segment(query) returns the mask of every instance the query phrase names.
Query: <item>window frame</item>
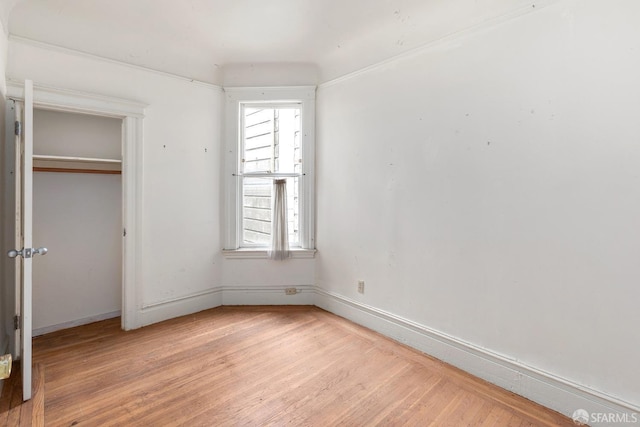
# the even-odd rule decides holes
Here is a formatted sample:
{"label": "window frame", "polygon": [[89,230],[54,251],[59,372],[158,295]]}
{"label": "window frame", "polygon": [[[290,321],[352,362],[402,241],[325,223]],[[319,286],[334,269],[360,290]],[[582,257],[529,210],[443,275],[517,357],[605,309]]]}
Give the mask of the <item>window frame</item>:
{"label": "window frame", "polygon": [[291,247],[293,258],[306,257],[315,252],[315,98],[316,86],[296,86],[294,87],[223,87],[225,95],[225,142],[224,171],[225,175],[224,244],[223,253],[228,257],[245,258],[259,258],[267,256],[268,246],[242,245],[242,179],[237,178],[241,172],[241,109],[244,104],[262,104],[266,106],[282,104],[300,104],[301,126],[301,150],[302,166],[299,191],[299,247]]}

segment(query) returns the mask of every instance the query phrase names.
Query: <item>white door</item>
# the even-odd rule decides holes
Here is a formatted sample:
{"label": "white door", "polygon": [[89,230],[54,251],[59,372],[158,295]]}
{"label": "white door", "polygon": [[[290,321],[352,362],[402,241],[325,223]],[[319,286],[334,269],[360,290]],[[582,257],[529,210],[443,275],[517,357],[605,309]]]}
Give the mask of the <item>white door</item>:
{"label": "white door", "polygon": [[19,297],[19,304],[15,307],[19,320],[20,353],[23,389],[23,400],[31,400],[32,388],[32,257],[39,253],[43,255],[47,252],[46,248],[33,249],[32,244],[32,203],[33,173],[32,169],[33,145],[33,83],[27,79],[24,86],[24,106],[16,105],[16,121],[20,123],[16,128],[16,152],[15,179],[16,187],[15,226],[16,232],[15,249],[9,252],[9,256],[16,259],[16,293]]}

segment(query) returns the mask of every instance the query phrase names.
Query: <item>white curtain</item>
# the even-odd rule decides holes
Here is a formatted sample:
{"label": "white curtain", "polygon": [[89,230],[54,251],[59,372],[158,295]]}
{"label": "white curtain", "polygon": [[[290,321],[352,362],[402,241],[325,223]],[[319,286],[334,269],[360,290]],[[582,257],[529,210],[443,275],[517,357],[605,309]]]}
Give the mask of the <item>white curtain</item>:
{"label": "white curtain", "polygon": [[271,247],[269,251],[269,258],[276,260],[283,260],[289,257],[288,229],[287,224],[287,202],[286,179],[274,179],[272,207]]}

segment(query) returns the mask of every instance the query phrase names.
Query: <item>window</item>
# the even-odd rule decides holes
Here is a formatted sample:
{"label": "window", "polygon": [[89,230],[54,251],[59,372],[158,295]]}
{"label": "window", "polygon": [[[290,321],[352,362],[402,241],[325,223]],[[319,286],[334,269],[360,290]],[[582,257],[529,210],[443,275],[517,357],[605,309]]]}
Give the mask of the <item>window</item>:
{"label": "window", "polygon": [[291,88],[225,88],[227,123],[226,140],[226,231],[225,254],[251,252],[260,257],[271,244],[272,203],[274,180],[286,179],[286,212],[289,245],[295,257],[314,247],[314,149],[315,87],[295,87]]}
{"label": "window", "polygon": [[302,175],[300,140],[300,103],[265,105],[253,103],[240,103],[240,160],[238,177],[242,182],[241,246],[262,246],[269,245],[271,241],[271,228],[273,217],[271,210],[274,179],[286,179],[287,203],[288,240],[291,247],[299,246],[299,191]]}

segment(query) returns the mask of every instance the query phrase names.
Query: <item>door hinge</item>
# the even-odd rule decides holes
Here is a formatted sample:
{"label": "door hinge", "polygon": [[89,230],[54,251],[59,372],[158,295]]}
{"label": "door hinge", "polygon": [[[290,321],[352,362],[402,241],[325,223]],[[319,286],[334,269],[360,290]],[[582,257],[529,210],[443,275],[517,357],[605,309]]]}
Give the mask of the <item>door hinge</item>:
{"label": "door hinge", "polygon": [[127,234],[126,229],[127,228],[123,229],[123,237],[126,237]]}
{"label": "door hinge", "polygon": [[19,315],[15,315],[14,318],[14,330],[19,330],[20,328],[20,317]]}
{"label": "door hinge", "polygon": [[20,136],[21,134],[21,122],[19,121],[15,121],[14,128],[14,132],[16,136]]}

